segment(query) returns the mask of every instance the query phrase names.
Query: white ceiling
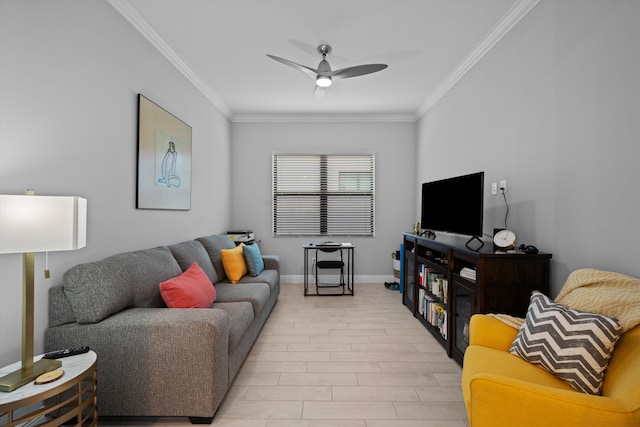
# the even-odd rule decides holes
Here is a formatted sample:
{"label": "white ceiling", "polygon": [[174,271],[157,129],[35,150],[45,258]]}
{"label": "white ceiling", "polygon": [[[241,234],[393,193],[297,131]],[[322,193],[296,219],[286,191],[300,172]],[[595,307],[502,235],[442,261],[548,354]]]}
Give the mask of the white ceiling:
{"label": "white ceiling", "polygon": [[[108,0],[111,4],[212,101],[232,121],[264,120],[364,120],[416,121],[540,0],[125,0]],[[321,58],[315,48],[322,43],[330,44],[334,50],[327,58],[333,69],[369,63],[386,63],[390,67],[378,73],[336,81],[318,101],[313,96],[315,82],[305,74],[266,57],[267,52],[316,69]]]}

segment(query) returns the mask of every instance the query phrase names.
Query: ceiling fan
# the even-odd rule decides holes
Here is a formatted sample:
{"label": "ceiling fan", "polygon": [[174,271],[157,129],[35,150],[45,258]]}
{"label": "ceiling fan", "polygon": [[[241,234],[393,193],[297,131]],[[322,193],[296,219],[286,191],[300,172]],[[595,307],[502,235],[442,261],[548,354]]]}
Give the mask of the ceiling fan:
{"label": "ceiling fan", "polygon": [[388,67],[388,64],[370,64],[348,67],[338,70],[333,71],[325,57],[332,51],[331,45],[323,44],[317,47],[317,51],[322,55],[322,59],[318,65],[317,69],[305,66],[273,55],[267,54],[268,57],[303,72],[311,77],[316,81],[315,94],[316,98],[321,97],[324,93],[325,89],[331,85],[334,80],[353,77],[360,76],[380,71]]}

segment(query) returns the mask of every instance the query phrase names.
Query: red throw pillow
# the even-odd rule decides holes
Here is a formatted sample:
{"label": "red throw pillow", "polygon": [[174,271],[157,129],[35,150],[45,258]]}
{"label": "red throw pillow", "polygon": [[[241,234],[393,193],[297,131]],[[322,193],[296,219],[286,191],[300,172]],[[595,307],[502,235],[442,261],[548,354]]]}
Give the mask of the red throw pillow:
{"label": "red throw pillow", "polygon": [[171,308],[209,308],[216,298],[216,290],[207,276],[198,264],[195,261],[188,269],[179,276],[160,283],[160,292],[163,299],[167,306]]}

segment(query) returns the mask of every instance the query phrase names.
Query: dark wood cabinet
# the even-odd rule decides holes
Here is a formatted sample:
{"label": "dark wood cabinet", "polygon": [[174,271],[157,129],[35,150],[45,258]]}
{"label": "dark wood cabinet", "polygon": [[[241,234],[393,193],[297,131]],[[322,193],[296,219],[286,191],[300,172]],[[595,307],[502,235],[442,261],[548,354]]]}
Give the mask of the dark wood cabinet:
{"label": "dark wood cabinet", "polygon": [[448,354],[461,364],[469,339],[469,320],[474,313],[502,313],[520,317],[525,316],[531,293],[534,289],[549,295],[550,260],[553,255],[545,253],[532,254],[495,251],[487,245],[476,251],[466,248],[463,242],[456,242],[455,237],[446,236],[433,240],[404,233],[404,264],[402,270],[404,284],[402,301],[445,348]]}
{"label": "dark wood cabinet", "polygon": [[476,305],[476,293],[473,286],[467,286],[459,281],[454,281],[452,288],[451,287],[453,305],[451,310],[452,314],[451,322],[452,326],[451,343],[451,348],[449,356],[453,356],[457,361],[461,363],[464,353],[469,343],[469,322],[472,314],[478,312]]}
{"label": "dark wood cabinet", "polygon": [[405,249],[404,256],[403,264],[400,271],[404,272],[403,283],[404,283],[402,297],[403,295],[403,304],[409,307],[414,305],[415,295],[415,258],[414,253],[410,250]]}

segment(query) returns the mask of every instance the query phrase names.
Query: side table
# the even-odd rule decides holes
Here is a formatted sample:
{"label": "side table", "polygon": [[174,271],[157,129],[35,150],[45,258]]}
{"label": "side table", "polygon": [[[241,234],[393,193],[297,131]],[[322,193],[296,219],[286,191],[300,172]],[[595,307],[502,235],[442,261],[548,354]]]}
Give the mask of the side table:
{"label": "side table", "polygon": [[[42,425],[53,426],[72,425],[85,427],[92,426],[97,426],[97,388],[96,365],[97,357],[95,352],[91,351],[85,353],[60,359],[62,363],[63,376],[57,380],[47,384],[37,385],[33,382],[25,385],[11,392],[0,392],[0,427],[13,427],[29,422],[29,426],[37,426]],[[0,369],[0,376],[20,368],[21,362],[18,362]]]}

